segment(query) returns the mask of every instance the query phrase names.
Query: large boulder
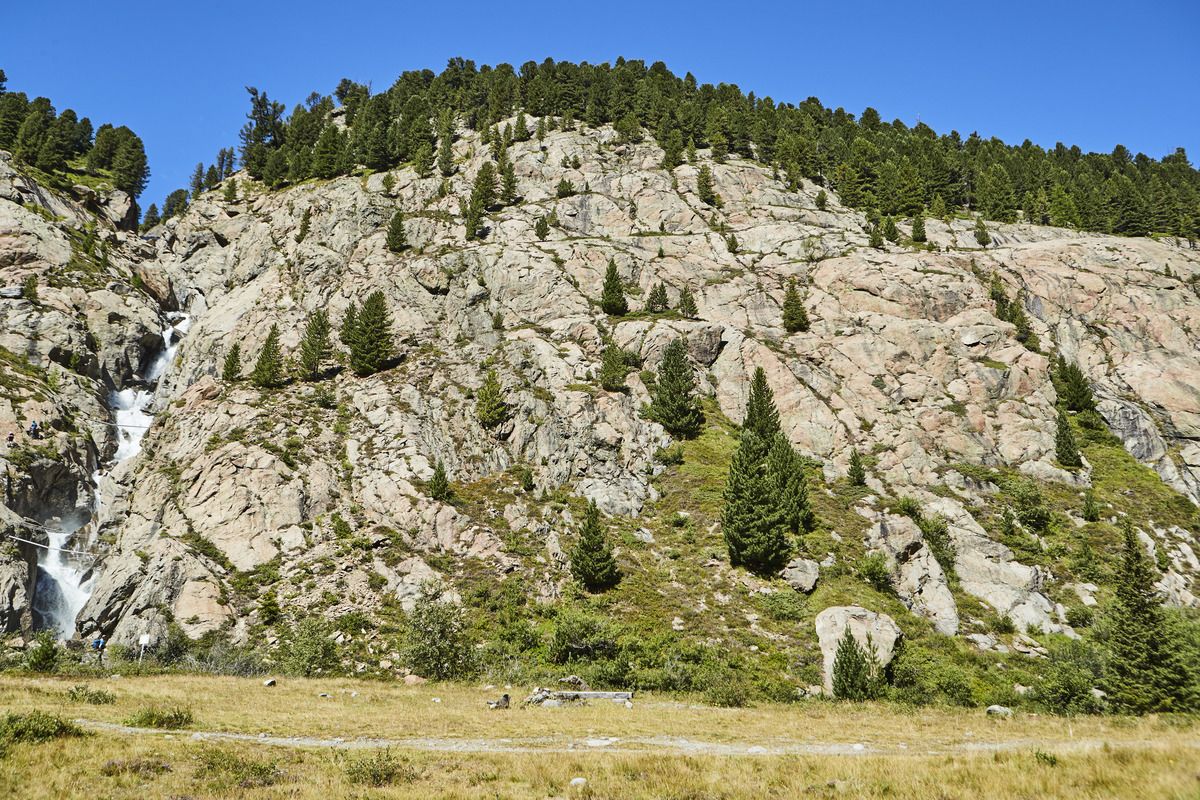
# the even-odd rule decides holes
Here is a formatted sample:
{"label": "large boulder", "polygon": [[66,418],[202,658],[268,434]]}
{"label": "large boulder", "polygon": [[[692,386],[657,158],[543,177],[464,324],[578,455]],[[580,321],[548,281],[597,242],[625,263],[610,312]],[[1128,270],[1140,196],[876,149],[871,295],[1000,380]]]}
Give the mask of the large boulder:
{"label": "large boulder", "polygon": [[819,577],[819,564],[813,560],[801,558],[796,558],[791,560],[781,572],[781,576],[791,587],[800,592],[809,593],[814,589]]}
{"label": "large boulder", "polygon": [[826,693],[831,693],[834,660],[838,646],[846,631],[850,632],[861,647],[872,649],[881,668],[890,664],[894,656],[896,645],[902,637],[902,631],[888,614],[874,612],[860,606],[834,606],[825,609],[816,616],[815,626],[823,659],[824,686]]}

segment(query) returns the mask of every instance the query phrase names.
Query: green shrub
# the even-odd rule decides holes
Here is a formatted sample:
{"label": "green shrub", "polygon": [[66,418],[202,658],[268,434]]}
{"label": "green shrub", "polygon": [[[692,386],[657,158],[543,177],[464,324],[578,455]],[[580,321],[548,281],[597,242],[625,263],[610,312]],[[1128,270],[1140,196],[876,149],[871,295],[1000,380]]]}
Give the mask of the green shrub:
{"label": "green shrub", "polygon": [[346,776],[351,783],[375,787],[381,787],[397,783],[407,783],[416,779],[417,773],[406,761],[396,758],[387,749],[362,757],[348,760],[345,767]]}
{"label": "green shrub", "polygon": [[878,552],[871,552],[858,559],[856,565],[856,570],[860,578],[880,592],[887,593],[893,592],[892,576],[885,554]]}
{"label": "green shrub", "polygon": [[706,703],[713,706],[727,708],[742,708],[750,705],[751,699],[750,689],[745,680],[734,672],[712,674],[709,678],[710,682],[704,693],[704,698]]}
{"label": "green shrub", "polygon": [[897,499],[891,510],[895,512],[911,518],[916,521],[920,521],[922,514],[922,510],[920,502],[913,497],[904,496]]}
{"label": "green shrub", "polygon": [[60,717],[40,711],[32,711],[27,713],[9,713],[0,720],[0,753],[5,752],[10,745],[24,743],[40,743],[63,737],[80,737],[87,734],[75,724]]}
{"label": "green shrub", "polygon": [[68,698],[73,702],[100,705],[111,704],[115,702],[115,696],[113,693],[99,689],[93,689],[87,685],[77,685],[68,690]]}
{"label": "green shrub", "polygon": [[676,444],[666,447],[658,448],[654,455],[655,460],[664,465],[670,466],[684,463],[684,453],[682,445]]}
{"label": "green shrub", "polygon": [[198,778],[212,779],[244,789],[269,786],[276,784],[285,776],[274,761],[262,761],[242,756],[230,749],[209,747],[201,751],[197,758],[199,763],[196,772]]}
{"label": "green shrub", "polygon": [[1086,628],[1091,626],[1094,621],[1095,615],[1093,609],[1086,606],[1073,606],[1067,609],[1066,620],[1069,625],[1074,628]]}
{"label": "green shrub", "polygon": [[152,705],[141,708],[132,715],[124,720],[124,724],[133,727],[168,729],[178,729],[186,727],[192,724],[194,720],[192,713],[189,709],[178,706],[164,706]]}
{"label": "green shrub", "polygon": [[422,591],[408,617],[402,647],[409,666],[419,675],[436,680],[462,679],[471,676],[477,669],[474,644],[467,632],[466,623],[460,608],[443,600],[440,588],[428,584]]}
{"label": "green shrub", "polygon": [[61,653],[60,648],[49,631],[42,631],[36,635],[34,645],[27,650],[24,661],[26,669],[32,672],[45,673],[55,672]]}
{"label": "green shrub", "polygon": [[954,576],[956,552],[949,534],[947,521],[939,514],[928,517],[921,516],[917,521],[926,542],[947,577]]}
{"label": "green shrub", "polygon": [[565,610],[558,613],[552,635],[548,644],[548,656],[553,663],[565,664],[577,661],[589,661],[610,657],[616,650],[615,639],[606,622],[600,618],[579,610]]}
{"label": "green shrub", "polygon": [[758,605],[768,618],[779,621],[799,621],[805,618],[806,612],[806,602],[800,594],[790,589],[786,589],[766,595],[758,595]]}
{"label": "green shrub", "polygon": [[1067,641],[1051,650],[1048,669],[1034,685],[1033,698],[1038,705],[1053,713],[1066,715],[1098,713],[1104,710],[1103,701],[1092,694],[1092,689],[1099,680],[1101,662],[1098,654],[1082,641]]}
{"label": "green shrub", "polygon": [[281,649],[280,665],[287,674],[307,677],[324,673],[337,666],[336,648],[323,621],[317,619],[309,618],[302,621],[284,637]]}

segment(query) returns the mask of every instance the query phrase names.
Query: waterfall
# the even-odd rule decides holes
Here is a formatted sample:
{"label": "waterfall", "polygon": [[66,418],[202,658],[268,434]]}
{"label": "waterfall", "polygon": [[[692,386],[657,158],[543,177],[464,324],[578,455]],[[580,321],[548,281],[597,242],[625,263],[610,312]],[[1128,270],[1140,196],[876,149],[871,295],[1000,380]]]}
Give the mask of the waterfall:
{"label": "waterfall", "polygon": [[184,314],[162,331],[162,346],[144,373],[144,387],[126,389],[109,394],[108,404],[117,435],[117,447],[112,462],[93,475],[94,497],[91,519],[72,526],[58,521],[46,525],[49,548],[39,552],[33,607],[38,627],[54,630],[62,640],[70,638],[75,634],[77,616],[90,597],[95,577],[92,568],[93,557],[89,553],[95,547],[98,526],[94,523],[102,518],[106,503],[101,491],[101,481],[115,466],[137,455],[141,449],[141,443],[153,420],[152,408],[159,379],[172,364],[183,336],[190,326],[190,317]]}

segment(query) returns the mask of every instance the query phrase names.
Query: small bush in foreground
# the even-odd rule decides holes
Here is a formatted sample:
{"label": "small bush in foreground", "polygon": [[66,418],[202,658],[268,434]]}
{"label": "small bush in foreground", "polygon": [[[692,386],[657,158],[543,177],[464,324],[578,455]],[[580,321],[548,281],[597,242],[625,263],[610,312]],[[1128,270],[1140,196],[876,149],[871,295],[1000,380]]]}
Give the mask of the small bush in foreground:
{"label": "small bush in foreground", "polygon": [[407,762],[392,755],[389,750],[383,750],[364,757],[350,759],[345,766],[345,772],[348,780],[352,783],[375,787],[381,787],[397,783],[407,783],[413,781],[417,776],[416,772]]}
{"label": "small bush in foreground", "polygon": [[115,703],[115,694],[101,689],[93,689],[87,685],[77,685],[68,690],[68,699],[74,702],[91,704],[92,705],[103,705]]}
{"label": "small bush in foreground", "polygon": [[179,729],[192,724],[194,720],[190,710],[182,707],[147,706],[140,709],[126,719],[124,724],[133,727],[144,727],[164,729]]}
{"label": "small bush in foreground", "polygon": [[196,773],[198,777],[212,779],[233,784],[241,788],[251,788],[275,785],[285,776],[274,761],[262,761],[242,756],[228,749],[212,747],[204,750],[198,756],[199,766]]}
{"label": "small bush in foreground", "polygon": [[84,731],[73,723],[42,711],[33,711],[25,714],[11,713],[0,719],[0,760],[12,745],[24,743],[40,743],[63,737],[78,737],[86,735]]}

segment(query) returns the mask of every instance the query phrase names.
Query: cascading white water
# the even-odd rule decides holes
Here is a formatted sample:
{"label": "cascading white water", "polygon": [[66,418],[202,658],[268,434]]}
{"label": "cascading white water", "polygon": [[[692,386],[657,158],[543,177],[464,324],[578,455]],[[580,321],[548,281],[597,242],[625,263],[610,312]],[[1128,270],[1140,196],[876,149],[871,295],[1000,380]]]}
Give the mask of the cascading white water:
{"label": "cascading white water", "polygon": [[[94,547],[98,528],[96,524],[46,526],[49,548],[40,550],[33,608],[45,627],[52,628],[63,640],[74,635],[77,617],[91,594],[94,578],[91,557],[85,554]],[[92,522],[102,519],[105,501],[101,492],[101,481],[116,465],[137,455],[141,449],[141,443],[153,420],[151,409],[159,379],[174,361],[179,344],[190,325],[190,317],[184,315],[162,332],[163,345],[143,375],[146,388],[128,388],[110,395],[109,404],[117,434],[118,444],[111,464],[93,475],[94,495]],[[76,533],[82,530],[84,536],[76,538]]]}

